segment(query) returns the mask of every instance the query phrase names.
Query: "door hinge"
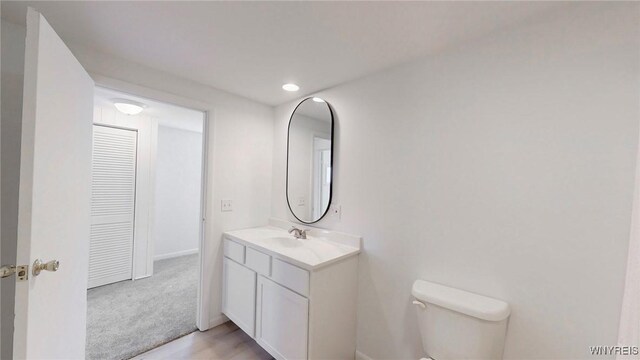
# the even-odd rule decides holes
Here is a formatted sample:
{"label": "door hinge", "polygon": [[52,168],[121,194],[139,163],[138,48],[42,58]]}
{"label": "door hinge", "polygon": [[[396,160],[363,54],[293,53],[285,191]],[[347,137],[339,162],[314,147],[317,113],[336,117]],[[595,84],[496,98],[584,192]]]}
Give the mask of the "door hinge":
{"label": "door hinge", "polygon": [[28,270],[30,265],[21,265],[17,266],[13,265],[4,265],[0,267],[0,278],[8,277],[14,274],[16,275],[16,281],[19,282],[28,280],[29,276]]}

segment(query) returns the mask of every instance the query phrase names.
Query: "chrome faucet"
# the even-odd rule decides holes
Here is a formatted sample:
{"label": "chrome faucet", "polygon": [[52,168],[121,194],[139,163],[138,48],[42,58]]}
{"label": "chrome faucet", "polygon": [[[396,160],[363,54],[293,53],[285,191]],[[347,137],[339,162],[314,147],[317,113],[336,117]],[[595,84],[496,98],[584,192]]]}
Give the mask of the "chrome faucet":
{"label": "chrome faucet", "polygon": [[290,234],[293,233],[293,236],[298,239],[307,239],[307,236],[306,231],[308,230],[304,230],[297,228],[294,226],[288,231]]}

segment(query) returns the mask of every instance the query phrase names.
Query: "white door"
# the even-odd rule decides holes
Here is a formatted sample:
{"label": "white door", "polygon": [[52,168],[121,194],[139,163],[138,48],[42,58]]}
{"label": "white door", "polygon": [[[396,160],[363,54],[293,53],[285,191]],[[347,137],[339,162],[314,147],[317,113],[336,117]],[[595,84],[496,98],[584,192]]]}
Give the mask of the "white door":
{"label": "white door", "polygon": [[134,235],[134,219],[136,184],[137,131],[129,130],[98,125],[93,125],[92,191],[91,202],[91,231],[90,236],[88,288],[99,286],[132,278],[133,247]]}
{"label": "white door", "polygon": [[31,8],[27,12],[27,28],[25,53],[23,111],[17,252],[17,264],[33,264],[36,259],[59,261],[59,270],[55,272],[44,271],[38,276],[32,275],[30,266],[28,281],[16,282],[14,349],[14,359],[84,359],[86,328],[86,290],[90,220],[91,150],[94,82],[43,17]]}
{"label": "white door", "polygon": [[258,284],[256,324],[256,341],[278,360],[292,360],[307,359],[308,325],[308,299],[262,276],[258,276]]}

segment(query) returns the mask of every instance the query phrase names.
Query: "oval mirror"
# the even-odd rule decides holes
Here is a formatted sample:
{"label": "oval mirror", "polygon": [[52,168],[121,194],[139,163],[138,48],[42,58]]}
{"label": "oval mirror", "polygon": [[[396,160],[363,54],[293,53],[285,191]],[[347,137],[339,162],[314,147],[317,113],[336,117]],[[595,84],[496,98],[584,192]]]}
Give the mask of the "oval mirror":
{"label": "oval mirror", "polygon": [[286,190],[288,205],[296,219],[304,223],[313,223],[321,219],[326,213],[331,202],[332,182],[333,128],[333,114],[329,104],[322,99],[315,97],[306,99],[299,103],[291,115],[288,130],[287,157],[287,179]]}

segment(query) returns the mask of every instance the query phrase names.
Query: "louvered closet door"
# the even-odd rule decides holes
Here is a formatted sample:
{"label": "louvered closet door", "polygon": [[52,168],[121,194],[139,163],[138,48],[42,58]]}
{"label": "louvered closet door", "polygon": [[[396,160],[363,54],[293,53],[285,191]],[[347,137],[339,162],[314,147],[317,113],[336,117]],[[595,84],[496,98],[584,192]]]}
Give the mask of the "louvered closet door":
{"label": "louvered closet door", "polygon": [[88,287],[90,288],[132,278],[136,167],[137,135],[136,131],[113,128],[104,126],[94,125],[93,140],[93,166],[91,216],[91,232],[89,258],[89,272]]}

